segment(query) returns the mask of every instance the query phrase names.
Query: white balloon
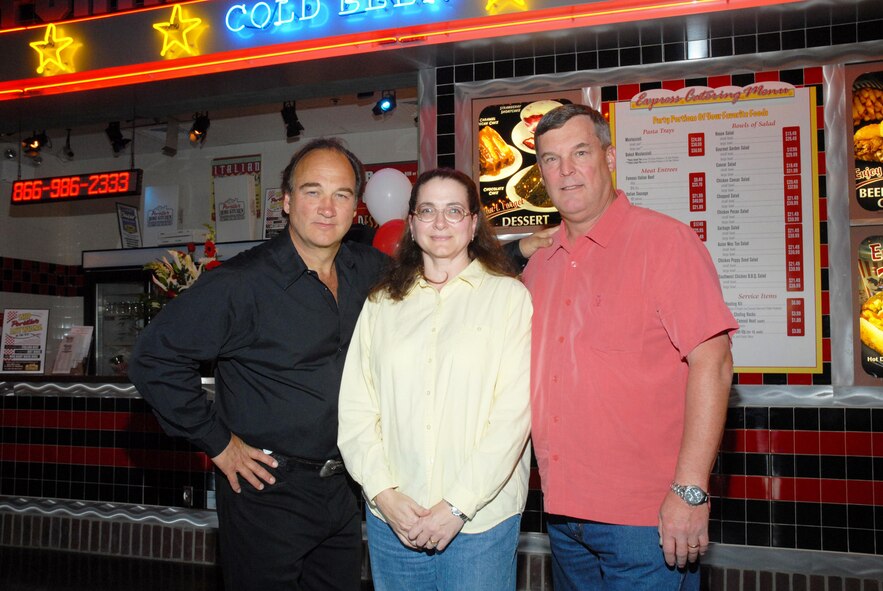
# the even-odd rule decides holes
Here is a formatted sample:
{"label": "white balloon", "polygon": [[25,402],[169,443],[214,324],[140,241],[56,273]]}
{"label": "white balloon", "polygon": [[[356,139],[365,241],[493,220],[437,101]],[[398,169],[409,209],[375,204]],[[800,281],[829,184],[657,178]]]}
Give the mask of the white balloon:
{"label": "white balloon", "polygon": [[375,171],[366,184],[364,194],[364,201],[370,213],[377,223],[381,225],[393,219],[404,219],[408,212],[408,205],[412,184],[404,173],[392,168],[386,168]]}

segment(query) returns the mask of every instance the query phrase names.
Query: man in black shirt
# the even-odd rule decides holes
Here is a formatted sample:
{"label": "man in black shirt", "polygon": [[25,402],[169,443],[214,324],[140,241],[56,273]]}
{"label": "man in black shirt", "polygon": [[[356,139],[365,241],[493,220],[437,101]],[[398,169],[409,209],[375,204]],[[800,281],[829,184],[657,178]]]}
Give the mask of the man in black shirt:
{"label": "man in black shirt", "polygon": [[[367,245],[341,241],[349,229],[365,180],[360,161],[337,140],[323,139],[310,142],[294,156],[283,173],[284,210],[289,216],[288,231],[220,265],[167,305],[140,336],[129,369],[130,379],[156,412],[167,433],[187,438],[211,457],[219,473],[216,479],[221,561],[227,590],[260,589],[355,590],[360,588],[361,521],[357,501],[345,475],[336,445],[338,393],[346,352],[363,302],[383,267],[385,255]],[[210,403],[202,391],[198,367],[203,360],[216,360],[215,403]]]}

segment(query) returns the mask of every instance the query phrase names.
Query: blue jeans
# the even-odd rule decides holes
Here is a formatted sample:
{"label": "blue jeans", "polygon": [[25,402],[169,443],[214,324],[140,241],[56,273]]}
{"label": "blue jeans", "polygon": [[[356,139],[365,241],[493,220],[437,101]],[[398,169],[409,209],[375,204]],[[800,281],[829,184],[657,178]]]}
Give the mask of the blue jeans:
{"label": "blue jeans", "polygon": [[586,591],[590,590],[631,591],[644,589],[650,591],[698,591],[700,581],[698,564],[689,565],[684,569],[671,568],[665,563],[656,527],[615,525],[551,515],[547,521],[552,556],[554,591]]}
{"label": "blue jeans", "polygon": [[375,591],[514,591],[516,580],[516,558],[521,516],[517,515],[507,519],[489,530],[478,534],[458,534],[443,552],[416,550],[404,546],[388,525],[368,511],[366,520],[369,554]]}

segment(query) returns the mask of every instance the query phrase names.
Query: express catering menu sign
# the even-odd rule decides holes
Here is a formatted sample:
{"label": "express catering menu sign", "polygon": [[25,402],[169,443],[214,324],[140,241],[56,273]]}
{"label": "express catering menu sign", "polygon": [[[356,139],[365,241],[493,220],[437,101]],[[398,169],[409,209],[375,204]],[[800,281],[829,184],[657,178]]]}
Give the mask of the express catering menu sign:
{"label": "express catering menu sign", "polygon": [[741,327],[733,339],[734,362],[740,370],[756,372],[821,372],[821,319],[819,299],[817,152],[814,88],[797,88],[782,82],[766,82],[744,87],[691,87],[673,91],[661,89],[640,92],[628,102],[618,102],[610,108],[617,158],[617,184],[633,203],[665,213],[691,226],[707,246],[718,271],[725,299]]}

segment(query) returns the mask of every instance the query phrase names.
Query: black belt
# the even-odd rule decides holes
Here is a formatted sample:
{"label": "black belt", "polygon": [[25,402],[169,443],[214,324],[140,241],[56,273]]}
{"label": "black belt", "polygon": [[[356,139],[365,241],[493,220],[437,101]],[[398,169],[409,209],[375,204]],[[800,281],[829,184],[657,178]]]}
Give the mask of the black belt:
{"label": "black belt", "polygon": [[270,454],[278,463],[278,468],[285,470],[293,470],[297,469],[318,472],[320,478],[324,478],[346,473],[342,459],[314,460],[292,456],[284,456],[275,452]]}

